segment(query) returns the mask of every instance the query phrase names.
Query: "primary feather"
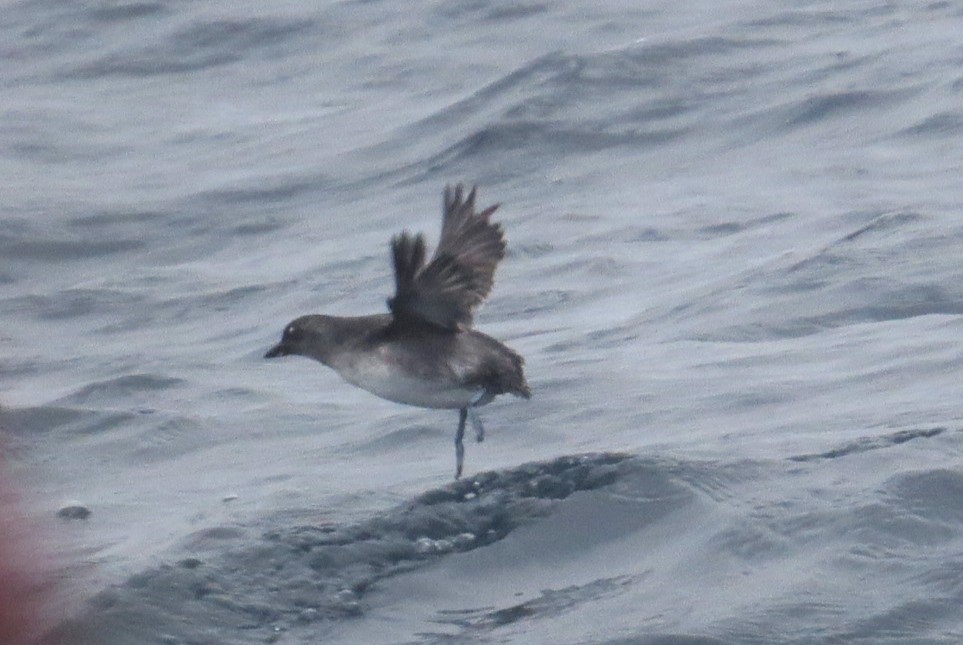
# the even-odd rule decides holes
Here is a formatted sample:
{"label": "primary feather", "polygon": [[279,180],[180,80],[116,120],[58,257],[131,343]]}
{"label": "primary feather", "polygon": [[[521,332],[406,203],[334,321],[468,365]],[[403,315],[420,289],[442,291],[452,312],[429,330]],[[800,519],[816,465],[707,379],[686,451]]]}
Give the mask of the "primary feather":
{"label": "primary feather", "polygon": [[396,280],[396,293],[389,301],[389,309],[398,321],[420,322],[451,330],[471,328],[473,313],[491,291],[498,262],[504,257],[506,242],[500,225],[489,220],[499,205],[491,206],[478,213],[474,211],[476,191],[474,187],[465,199],[461,184],[452,189],[449,185],[445,190],[442,229],[439,243],[429,262],[425,265],[425,243],[422,235],[413,236],[406,232],[394,237],[391,244]]}

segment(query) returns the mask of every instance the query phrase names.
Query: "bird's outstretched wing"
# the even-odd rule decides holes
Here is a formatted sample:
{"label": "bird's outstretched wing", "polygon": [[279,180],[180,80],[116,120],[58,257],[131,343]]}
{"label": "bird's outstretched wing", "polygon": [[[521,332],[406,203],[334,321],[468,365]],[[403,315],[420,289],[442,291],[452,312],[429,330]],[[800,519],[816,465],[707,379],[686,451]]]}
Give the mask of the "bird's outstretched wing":
{"label": "bird's outstretched wing", "polygon": [[495,268],[505,253],[506,242],[500,225],[489,220],[499,205],[491,206],[476,214],[475,209],[476,188],[463,198],[463,187],[459,184],[453,189],[449,185],[445,187],[443,220],[440,241],[430,261],[425,266],[426,246],[422,235],[413,236],[406,232],[394,237],[391,243],[396,283],[396,294],[387,302],[395,320],[426,323],[452,330],[468,328],[472,325],[473,311],[487,296],[493,285]]}

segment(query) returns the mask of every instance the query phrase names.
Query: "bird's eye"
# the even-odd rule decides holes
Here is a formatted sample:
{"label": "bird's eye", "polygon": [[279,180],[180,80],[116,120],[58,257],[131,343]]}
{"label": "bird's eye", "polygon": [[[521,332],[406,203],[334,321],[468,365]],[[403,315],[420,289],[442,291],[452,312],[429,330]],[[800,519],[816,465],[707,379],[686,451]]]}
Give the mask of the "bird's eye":
{"label": "bird's eye", "polygon": [[294,336],[296,334],[297,330],[295,326],[293,325],[289,325],[285,330],[284,335],[290,336]]}

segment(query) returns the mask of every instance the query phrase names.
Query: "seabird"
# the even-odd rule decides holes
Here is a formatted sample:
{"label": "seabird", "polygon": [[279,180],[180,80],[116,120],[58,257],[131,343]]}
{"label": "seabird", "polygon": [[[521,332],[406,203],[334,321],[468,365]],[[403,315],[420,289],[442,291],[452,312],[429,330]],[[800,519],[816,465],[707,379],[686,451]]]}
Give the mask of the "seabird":
{"label": "seabird", "polygon": [[444,189],[442,230],[437,249],[426,264],[426,244],[422,233],[414,236],[405,231],[390,240],[395,278],[395,294],[387,302],[390,313],[355,317],[343,317],[314,314],[298,317],[285,327],[280,342],[265,353],[265,359],[294,354],[312,358],[335,370],[346,381],[387,400],[419,407],[458,410],[459,418],[455,438],[457,480],[463,471],[465,420],[470,420],[478,442],[483,441],[485,430],[476,410],[505,392],[528,399],[532,395],[523,372],[523,358],[504,344],[472,328],[473,313],[492,290],[495,269],[505,253],[506,241],[500,225],[490,220],[498,204],[475,213],[476,187],[464,198],[461,184]]}

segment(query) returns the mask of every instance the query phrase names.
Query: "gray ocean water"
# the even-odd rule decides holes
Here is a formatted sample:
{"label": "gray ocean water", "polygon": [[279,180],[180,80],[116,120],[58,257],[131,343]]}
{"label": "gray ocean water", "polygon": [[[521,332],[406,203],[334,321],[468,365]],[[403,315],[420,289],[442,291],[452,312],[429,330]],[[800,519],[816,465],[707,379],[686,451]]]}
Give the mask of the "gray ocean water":
{"label": "gray ocean water", "polygon": [[[42,523],[63,600],[50,641],[67,644],[420,643],[720,644],[724,643],[963,643],[963,8],[956,2],[482,2],[227,2],[23,0],[2,2],[0,22],[0,413],[9,473],[23,488],[22,505]],[[288,320],[308,312],[356,315],[382,311],[393,287],[387,243],[402,228],[438,236],[442,187],[460,181],[479,185],[479,202],[495,203],[510,244],[492,295],[475,325],[524,354],[533,400],[499,400],[483,409],[487,441],[467,446],[466,478],[452,484],[455,413],[403,407],[375,398],[307,359],[261,360]],[[91,510],[84,521],[54,517],[68,503]]]}

